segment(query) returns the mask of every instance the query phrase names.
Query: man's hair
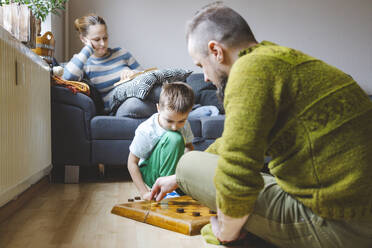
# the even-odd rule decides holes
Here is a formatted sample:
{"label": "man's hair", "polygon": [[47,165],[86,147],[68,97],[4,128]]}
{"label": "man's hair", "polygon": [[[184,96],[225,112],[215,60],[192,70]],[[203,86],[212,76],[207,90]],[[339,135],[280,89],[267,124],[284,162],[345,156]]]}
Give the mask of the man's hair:
{"label": "man's hair", "polygon": [[188,43],[192,36],[198,50],[204,54],[208,54],[207,44],[210,40],[214,40],[230,47],[234,47],[244,42],[256,42],[255,38],[249,26],[242,16],[232,9],[222,4],[222,2],[214,2],[200,9],[188,23],[186,29],[186,38]]}
{"label": "man's hair", "polygon": [[174,111],[178,113],[185,113],[191,110],[193,106],[194,102],[194,93],[191,87],[185,83],[181,82],[176,82],[172,83],[166,83],[163,85],[159,100],[159,107],[168,109]]}

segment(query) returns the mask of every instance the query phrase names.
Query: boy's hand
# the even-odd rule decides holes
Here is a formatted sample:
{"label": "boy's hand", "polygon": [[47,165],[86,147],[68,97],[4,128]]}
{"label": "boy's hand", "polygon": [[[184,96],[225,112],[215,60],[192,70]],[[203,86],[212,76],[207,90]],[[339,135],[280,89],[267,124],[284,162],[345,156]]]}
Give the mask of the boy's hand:
{"label": "boy's hand", "polygon": [[154,199],[154,197],[156,201],[159,201],[163,199],[166,195],[166,194],[171,192],[178,188],[178,185],[176,179],[176,175],[170,175],[172,176],[167,176],[158,178],[152,188],[150,196],[150,199]]}

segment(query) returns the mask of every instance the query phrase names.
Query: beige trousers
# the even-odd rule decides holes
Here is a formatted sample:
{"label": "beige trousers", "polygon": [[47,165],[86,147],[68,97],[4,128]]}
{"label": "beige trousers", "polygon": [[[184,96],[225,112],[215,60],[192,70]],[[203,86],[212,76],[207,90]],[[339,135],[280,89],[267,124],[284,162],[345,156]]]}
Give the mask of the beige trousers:
{"label": "beige trousers", "polygon": [[[262,173],[265,184],[256,201],[253,213],[250,214],[244,228],[248,231],[277,246],[288,248],[292,247],[299,248],[325,247],[326,248],[340,247],[351,248],[372,248],[372,222],[357,221],[349,222],[324,219],[317,215],[290,195],[282,190],[276,182],[275,178],[270,175]],[[213,180],[214,176],[214,172],[217,165],[218,156],[210,153],[193,151],[186,154],[179,161],[176,172],[177,182],[183,192],[197,200],[212,209],[216,211],[216,203],[215,199],[216,193]]]}

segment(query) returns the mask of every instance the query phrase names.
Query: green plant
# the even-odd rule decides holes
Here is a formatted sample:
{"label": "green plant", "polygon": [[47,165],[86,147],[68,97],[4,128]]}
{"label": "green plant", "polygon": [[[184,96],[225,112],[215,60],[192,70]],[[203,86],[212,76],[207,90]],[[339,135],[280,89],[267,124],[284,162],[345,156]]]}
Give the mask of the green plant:
{"label": "green plant", "polygon": [[0,6],[4,4],[15,3],[27,5],[28,7],[36,18],[40,19],[41,21],[45,21],[46,17],[51,13],[59,15],[58,11],[60,10],[64,10],[65,8],[65,4],[69,1],[67,0],[0,0]]}

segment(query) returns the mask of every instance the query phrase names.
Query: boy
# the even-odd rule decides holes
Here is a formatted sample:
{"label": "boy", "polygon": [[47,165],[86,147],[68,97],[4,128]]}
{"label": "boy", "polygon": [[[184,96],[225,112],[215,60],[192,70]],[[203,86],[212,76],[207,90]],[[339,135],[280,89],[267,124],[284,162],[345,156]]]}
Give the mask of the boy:
{"label": "boy", "polygon": [[152,187],[158,177],[166,176],[175,174],[175,170],[179,159],[185,152],[193,150],[192,141],[194,137],[190,125],[187,120],[189,114],[192,109],[194,101],[194,94],[192,88],[187,84],[180,82],[166,84],[164,83],[157,106],[158,112],[139,125],[135,132],[135,136],[129,148],[130,152],[128,159],[128,169],[133,181],[140,193],[142,198],[146,200],[150,200],[150,191],[148,187]]}

